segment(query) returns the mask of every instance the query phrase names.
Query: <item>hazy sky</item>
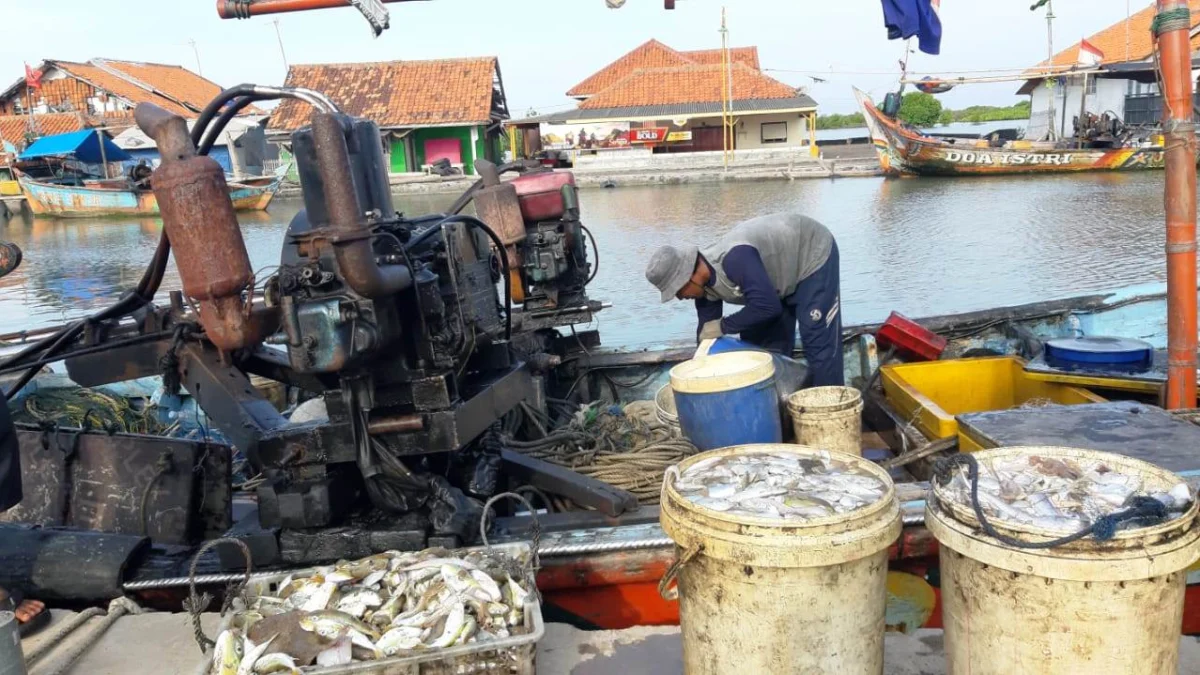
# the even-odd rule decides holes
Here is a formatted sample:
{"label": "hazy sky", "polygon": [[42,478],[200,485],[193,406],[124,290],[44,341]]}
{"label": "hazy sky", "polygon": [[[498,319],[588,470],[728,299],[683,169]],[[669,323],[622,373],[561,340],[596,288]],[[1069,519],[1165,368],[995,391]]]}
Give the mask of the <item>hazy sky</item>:
{"label": "hazy sky", "polygon": [[[23,73],[23,62],[35,64],[44,58],[79,60],[100,57],[172,63],[197,68],[190,40],[196,40],[203,75],[225,86],[244,81],[279,85],[286,74],[272,20],[278,18],[288,61],[294,63],[391,60],[497,55],[514,117],[532,107],[542,113],[566,109],[572,102],[563,95],[571,86],[645,40],[655,38],[677,49],[719,48],[720,8],[727,7],[731,46],[757,45],[762,66],[773,76],[794,86],[807,86],[823,112],[853,111],[852,84],[878,96],[894,85],[903,43],[886,39],[879,0],[678,0],[676,11],[663,11],[661,0],[629,0],[621,10],[607,9],[603,0],[437,0],[389,5],[392,28],[374,39],[364,19],[352,8],[223,21],[217,17],[214,0],[3,0],[0,80],[5,86]],[[937,58],[914,52],[908,68],[915,72],[1025,67],[1046,57],[1045,11],[1029,12],[1030,0],[942,0],[943,50]],[[1055,51],[1124,18],[1130,3],[1125,0],[1056,0]],[[976,103],[1007,104],[1017,101],[1015,83],[959,88],[941,97],[946,105],[957,108]],[[1130,0],[1134,13],[1150,2]],[[828,81],[815,85],[807,71]]]}

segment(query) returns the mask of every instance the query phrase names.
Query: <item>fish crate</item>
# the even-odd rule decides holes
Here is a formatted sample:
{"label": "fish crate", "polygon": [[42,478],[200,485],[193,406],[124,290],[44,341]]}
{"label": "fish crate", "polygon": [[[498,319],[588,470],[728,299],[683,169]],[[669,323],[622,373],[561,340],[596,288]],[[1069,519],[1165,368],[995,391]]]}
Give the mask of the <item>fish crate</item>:
{"label": "fish crate", "polygon": [[[521,581],[530,585],[530,595],[524,606],[524,625],[530,629],[526,633],[484,642],[437,649],[422,650],[373,661],[362,661],[344,665],[323,667],[314,665],[298,668],[305,675],[535,675],[537,645],[546,632],[538,593],[533,592],[534,580],[532,576]],[[250,602],[260,595],[274,592],[286,578],[315,573],[315,567],[252,576],[244,595]],[[530,555],[531,548],[528,542],[516,542],[482,547],[463,548],[451,552],[458,558],[475,551],[503,552],[514,558]],[[213,656],[210,649],[196,671],[197,675],[209,673]],[[221,621],[217,634],[231,626],[236,613],[230,612]]]}
{"label": "fish crate", "polygon": [[908,420],[929,439],[958,437],[964,449],[978,449],[969,441],[963,441],[955,415],[1002,410],[1026,406],[1053,404],[1069,405],[1107,402],[1103,398],[1088,390],[1064,384],[1033,379],[1025,370],[1025,360],[1014,356],[1004,356],[886,365],[881,368],[881,378],[887,401],[899,412],[902,419]]}

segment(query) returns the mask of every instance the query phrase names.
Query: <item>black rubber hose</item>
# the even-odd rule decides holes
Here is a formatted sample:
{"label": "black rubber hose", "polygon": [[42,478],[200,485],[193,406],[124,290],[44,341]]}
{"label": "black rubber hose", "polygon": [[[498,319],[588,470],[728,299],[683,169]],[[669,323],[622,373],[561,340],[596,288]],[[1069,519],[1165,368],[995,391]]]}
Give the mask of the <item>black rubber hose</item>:
{"label": "black rubber hose", "polygon": [[272,99],[277,97],[266,95],[247,95],[237,99],[224,109],[203,138],[202,142],[197,145],[197,154],[207,155],[232,118],[254,102]]}
{"label": "black rubber hose", "polygon": [[594,265],[592,272],[588,278],[584,283],[585,287],[593,281],[598,274],[600,263],[600,258],[598,250],[598,246],[594,236],[587,227],[580,224],[580,227],[587,236],[591,242],[593,251]]}
{"label": "black rubber hose", "polygon": [[206,105],[198,117],[191,131],[191,139],[194,145],[199,146],[210,122],[226,103],[240,96],[255,96],[255,85],[245,84],[240,84],[222,91]]}

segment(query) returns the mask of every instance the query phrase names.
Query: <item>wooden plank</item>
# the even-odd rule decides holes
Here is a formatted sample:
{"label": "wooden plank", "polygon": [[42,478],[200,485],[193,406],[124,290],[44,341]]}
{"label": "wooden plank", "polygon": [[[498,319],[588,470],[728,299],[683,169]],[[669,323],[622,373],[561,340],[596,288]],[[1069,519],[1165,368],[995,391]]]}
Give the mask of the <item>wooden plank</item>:
{"label": "wooden plank", "polygon": [[506,448],[502,453],[506,475],[545,491],[566,497],[582,506],[594,508],[609,516],[618,516],[638,507],[638,500],[632,493],[553,464],[526,456]]}

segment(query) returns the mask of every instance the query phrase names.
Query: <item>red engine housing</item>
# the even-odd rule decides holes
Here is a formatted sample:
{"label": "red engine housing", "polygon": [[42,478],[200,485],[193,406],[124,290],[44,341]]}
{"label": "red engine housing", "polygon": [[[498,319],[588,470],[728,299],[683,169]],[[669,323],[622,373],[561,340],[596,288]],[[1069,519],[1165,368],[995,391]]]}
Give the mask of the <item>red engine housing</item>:
{"label": "red engine housing", "polygon": [[526,222],[557,220],[562,218],[566,210],[562,190],[565,185],[574,189],[575,183],[573,173],[569,171],[532,172],[513,179],[512,184],[516,189],[522,215]]}

